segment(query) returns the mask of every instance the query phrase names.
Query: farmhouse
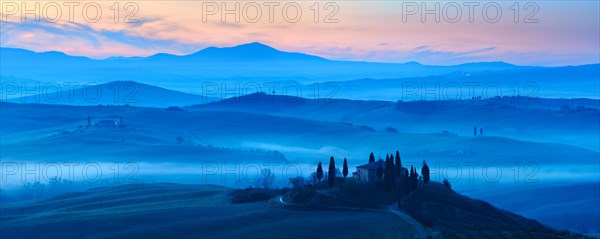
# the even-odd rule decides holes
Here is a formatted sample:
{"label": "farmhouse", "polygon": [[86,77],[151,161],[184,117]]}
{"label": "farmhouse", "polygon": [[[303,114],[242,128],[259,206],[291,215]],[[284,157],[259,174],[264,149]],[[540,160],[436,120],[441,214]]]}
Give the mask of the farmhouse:
{"label": "farmhouse", "polygon": [[359,166],[356,167],[356,171],[353,175],[354,178],[358,180],[367,182],[374,181],[378,180],[377,173],[378,168],[381,167],[382,172],[384,171],[386,166],[384,161],[380,159],[380,160],[374,162]]}
{"label": "farmhouse", "polygon": [[[379,167],[381,167],[382,173],[382,175],[385,171],[386,164],[385,161],[380,159],[380,160],[370,163],[362,165],[356,167],[356,172],[353,173],[353,177],[358,180],[366,182],[372,182],[378,180],[377,173]],[[402,167],[401,172],[400,170],[401,175],[397,175],[397,177],[403,176],[409,172],[406,168]]]}
{"label": "farmhouse", "polygon": [[94,125],[97,127],[118,127],[119,125],[118,121],[116,120],[101,120]]}

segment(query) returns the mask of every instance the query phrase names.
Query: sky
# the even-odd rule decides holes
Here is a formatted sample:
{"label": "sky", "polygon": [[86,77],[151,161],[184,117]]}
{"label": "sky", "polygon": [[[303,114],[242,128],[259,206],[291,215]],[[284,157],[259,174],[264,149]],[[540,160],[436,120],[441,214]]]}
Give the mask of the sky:
{"label": "sky", "polygon": [[428,1],[424,2],[390,1],[359,1],[353,0],[326,2],[306,1],[258,2],[229,0],[208,2],[187,0],[165,1],[150,0],[127,2],[101,0],[80,2],[40,1],[1,1],[0,46],[29,49],[35,51],[60,51],[72,55],[102,58],[117,56],[146,56],[158,53],[189,54],[210,46],[224,47],[253,42],[260,42],[284,51],[301,52],[337,60],[392,62],[416,61],[424,64],[445,65],[485,61],[503,61],[515,64],[552,66],[600,63],[600,1],[545,1],[527,2],[523,1],[471,2]]}

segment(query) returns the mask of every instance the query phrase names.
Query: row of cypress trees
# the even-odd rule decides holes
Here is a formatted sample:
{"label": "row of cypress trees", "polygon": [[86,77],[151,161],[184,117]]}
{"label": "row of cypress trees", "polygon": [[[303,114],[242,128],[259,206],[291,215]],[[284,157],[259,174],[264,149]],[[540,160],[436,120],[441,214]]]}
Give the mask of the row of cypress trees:
{"label": "row of cypress trees", "polygon": [[[335,177],[337,173],[337,170],[335,164],[335,160],[333,156],[331,156],[330,159],[328,170],[328,184],[331,188],[335,183]],[[316,173],[317,179],[320,183],[324,175],[324,174],[321,162],[319,162],[318,165]],[[344,178],[346,178],[348,174],[348,167],[347,160],[348,159],[344,158],[342,174]]]}
{"label": "row of cypress trees", "polygon": [[[380,164],[376,172],[378,177],[383,183],[384,189],[387,191],[391,189],[396,183],[396,179],[400,179],[401,182],[409,183],[405,191],[414,191],[418,186],[418,178],[419,176],[416,169],[412,166],[409,172],[402,174],[403,169],[399,151],[396,151],[395,158],[393,154],[386,154],[385,169],[382,169]],[[335,160],[333,156],[331,156],[328,168],[328,184],[331,188],[335,183],[335,178],[338,171],[335,165]],[[429,168],[426,162],[423,160],[423,168],[420,170],[423,177],[423,181],[427,184],[430,180],[430,175]],[[319,182],[323,179],[324,174],[321,162],[319,161],[316,173],[317,179]],[[348,168],[347,159],[344,157],[342,174],[345,179],[349,173]],[[369,157],[369,163],[375,162],[374,154],[372,151]]]}

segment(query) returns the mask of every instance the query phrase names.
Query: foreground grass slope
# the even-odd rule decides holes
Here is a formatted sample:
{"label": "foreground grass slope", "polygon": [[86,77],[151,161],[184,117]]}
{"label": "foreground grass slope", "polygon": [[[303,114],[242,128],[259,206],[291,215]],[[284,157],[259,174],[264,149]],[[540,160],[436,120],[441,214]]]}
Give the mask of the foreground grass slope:
{"label": "foreground grass slope", "polygon": [[240,204],[231,204],[233,189],[210,185],[146,184],[134,184],[114,187],[97,188],[82,192],[66,194],[44,200],[24,203],[4,205],[0,208],[0,238],[268,238],[304,238],[308,235],[331,238],[412,238],[409,227],[400,219],[390,213],[291,210],[270,206],[270,201]]}

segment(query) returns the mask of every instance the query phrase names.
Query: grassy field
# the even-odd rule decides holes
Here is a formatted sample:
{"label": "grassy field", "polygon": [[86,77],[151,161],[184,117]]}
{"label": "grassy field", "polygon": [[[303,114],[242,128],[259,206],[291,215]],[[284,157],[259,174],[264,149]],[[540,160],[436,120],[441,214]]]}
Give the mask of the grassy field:
{"label": "grassy field", "polygon": [[367,212],[319,211],[291,210],[270,206],[271,202],[267,201],[241,204],[230,204],[232,189],[209,185],[151,184],[135,184],[115,187],[98,188],[78,193],[71,193],[40,201],[2,205],[0,234],[1,238],[273,238],[305,238],[309,236],[323,238],[412,238],[410,227],[395,215],[387,213]]}

